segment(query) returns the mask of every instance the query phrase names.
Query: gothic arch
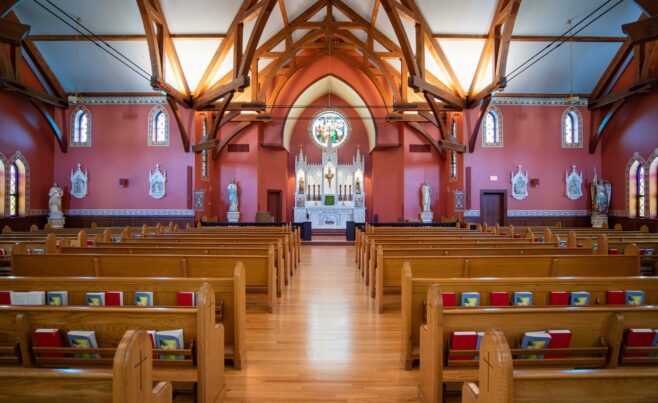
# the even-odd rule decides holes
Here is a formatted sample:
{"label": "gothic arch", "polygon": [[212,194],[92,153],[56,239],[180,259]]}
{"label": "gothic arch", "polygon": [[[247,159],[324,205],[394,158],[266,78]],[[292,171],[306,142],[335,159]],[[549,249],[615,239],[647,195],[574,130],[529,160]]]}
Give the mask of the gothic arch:
{"label": "gothic arch", "polygon": [[[19,216],[27,216],[30,212],[30,169],[28,161],[20,151],[18,151],[7,161],[7,167],[8,167],[15,163],[18,169],[19,181],[19,187],[18,192],[19,196],[18,213]],[[8,183],[8,170],[7,168],[5,176],[5,182]],[[9,201],[7,197],[6,207],[9,212]]]}
{"label": "gothic arch", "polygon": [[[568,107],[564,112],[561,119],[561,138],[562,148],[583,148],[583,120],[582,115],[578,109],[574,107]],[[577,141],[567,142],[567,129],[566,125],[567,121],[571,117],[573,117],[573,123],[576,126],[573,133],[577,134]]]}
{"label": "gothic arch", "polygon": [[648,190],[647,194],[649,198],[647,205],[649,206],[649,218],[655,219],[658,218],[658,149],[657,147],[649,157],[647,162],[648,166],[648,173],[647,178]]}
{"label": "gothic arch", "polygon": [[8,172],[8,161],[4,154],[0,152],[0,217],[5,216],[8,208],[8,204],[9,200],[7,196]]}
{"label": "gothic arch", "polygon": [[[164,106],[160,105],[155,105],[151,110],[148,117],[148,134],[147,132],[148,144],[150,146],[168,146],[170,139],[170,132],[169,115],[167,110]],[[164,140],[160,141],[156,138],[155,134],[157,129],[157,123],[156,121],[161,113],[164,118]]]}
{"label": "gothic arch", "polygon": [[[70,122],[69,145],[72,147],[90,147],[92,142],[92,120],[90,111],[83,105],[78,105],[71,113],[70,118]],[[78,137],[78,141],[75,141],[76,137],[79,133],[81,129],[81,121],[82,115],[86,115],[87,119],[87,140],[83,142]]]}
{"label": "gothic arch", "polygon": [[[482,139],[482,147],[488,148],[503,147],[504,143],[503,128],[504,128],[503,121],[503,115],[501,111],[495,106],[490,106],[487,111],[485,118],[482,124],[482,131],[481,135]],[[491,115],[495,120],[495,129],[497,132],[498,139],[493,142],[487,142],[487,117]]]}
{"label": "gothic arch", "polygon": [[647,177],[647,165],[645,160],[636,151],[627,164],[625,174],[625,205],[626,217],[633,218],[637,217],[637,172],[640,167],[644,167],[645,177],[645,196],[647,193],[646,189]]}

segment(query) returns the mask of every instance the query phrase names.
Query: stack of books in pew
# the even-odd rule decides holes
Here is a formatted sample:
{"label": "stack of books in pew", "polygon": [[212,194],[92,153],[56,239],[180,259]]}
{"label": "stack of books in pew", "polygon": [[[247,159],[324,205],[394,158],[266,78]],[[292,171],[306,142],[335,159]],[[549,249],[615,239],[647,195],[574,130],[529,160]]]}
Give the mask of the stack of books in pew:
{"label": "stack of books in pew", "polygon": [[[519,291],[511,293],[504,291],[492,291],[490,294],[490,306],[529,306],[533,305],[533,292]],[[591,305],[590,293],[586,291],[551,291],[549,294],[549,305],[560,305],[584,306]],[[606,292],[606,305],[644,305],[645,301],[645,295],[644,291],[638,290],[611,290]],[[479,292],[461,292],[459,300],[461,307],[479,307],[481,300]],[[454,292],[442,292],[443,307],[452,307],[457,306],[457,294]]]}
{"label": "stack of books in pew", "polygon": [[[624,343],[625,348],[628,352],[628,348],[653,348],[658,347],[658,329],[631,328],[626,331]],[[652,353],[644,352],[629,352],[624,354],[623,358],[658,358],[658,351]]]}
{"label": "stack of books in pew", "polygon": [[[85,349],[95,349],[99,348],[96,337],[95,331],[85,330],[71,330],[64,333],[62,329],[42,328],[33,330],[33,345],[38,348],[60,348],[67,347]],[[151,338],[152,349],[167,350],[179,350],[184,348],[183,329],[175,329],[162,331],[148,330],[147,332]],[[186,356],[174,354],[158,354],[160,360],[183,360]],[[43,358],[64,358],[66,354],[48,352],[50,353],[37,353],[38,357]],[[101,358],[101,354],[87,353],[88,352],[78,354],[71,352],[75,358]]]}
{"label": "stack of books in pew", "polygon": [[[570,330],[547,330],[545,331],[525,332],[520,343],[520,348],[532,350],[535,349],[564,349],[569,348],[571,340],[572,334]],[[485,332],[467,331],[458,331],[451,334],[449,349],[453,351],[466,351],[479,350],[481,340]],[[540,359],[545,358],[549,359],[566,358],[566,355],[560,354],[532,354],[523,356],[520,358],[531,359]],[[478,355],[468,355],[451,355],[448,360],[455,361],[460,361],[479,360]]]}
{"label": "stack of books in pew", "polygon": [[[11,291],[0,291],[0,305],[39,305],[62,306],[68,305],[68,291],[29,291],[25,292]],[[122,291],[102,291],[100,292],[90,292],[86,293],[86,301],[88,306],[124,306],[124,295]],[[133,304],[136,306],[153,306],[153,292],[147,291],[137,291],[133,293]],[[197,306],[198,293],[194,292],[177,292],[177,306]]]}

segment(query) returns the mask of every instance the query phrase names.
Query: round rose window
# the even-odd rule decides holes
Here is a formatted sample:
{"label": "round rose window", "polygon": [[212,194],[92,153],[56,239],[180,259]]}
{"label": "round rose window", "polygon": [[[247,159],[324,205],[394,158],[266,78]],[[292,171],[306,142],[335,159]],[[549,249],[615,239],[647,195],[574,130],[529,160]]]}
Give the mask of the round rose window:
{"label": "round rose window", "polygon": [[333,148],[337,148],[343,145],[349,137],[350,131],[349,123],[342,114],[334,111],[326,111],[320,113],[313,119],[309,128],[310,135],[316,143],[318,145],[323,148],[328,147],[330,141]]}

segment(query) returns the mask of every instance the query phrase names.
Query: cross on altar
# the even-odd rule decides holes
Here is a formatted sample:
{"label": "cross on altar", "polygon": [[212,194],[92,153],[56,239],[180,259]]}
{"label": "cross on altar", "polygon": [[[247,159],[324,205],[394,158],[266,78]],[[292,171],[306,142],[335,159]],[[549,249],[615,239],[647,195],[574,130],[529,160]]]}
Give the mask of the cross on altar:
{"label": "cross on altar", "polygon": [[335,175],[332,173],[331,168],[329,168],[327,174],[325,174],[325,178],[327,179],[329,186],[330,188],[331,186],[331,182]]}
{"label": "cross on altar", "polygon": [[143,365],[146,360],[147,362],[147,356],[143,356],[143,352],[144,351],[140,350],[140,358],[139,362],[133,367],[135,368],[139,367],[140,381],[140,390],[142,389],[143,381],[143,372],[144,368]]}

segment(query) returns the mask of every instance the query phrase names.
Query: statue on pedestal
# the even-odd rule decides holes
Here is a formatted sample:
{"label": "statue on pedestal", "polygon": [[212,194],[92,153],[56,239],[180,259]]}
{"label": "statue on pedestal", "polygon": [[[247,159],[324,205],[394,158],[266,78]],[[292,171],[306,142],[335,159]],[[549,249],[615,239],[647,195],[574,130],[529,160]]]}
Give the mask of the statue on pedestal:
{"label": "statue on pedestal", "polygon": [[304,192],[304,177],[302,176],[299,178],[298,193],[303,194]]}
{"label": "statue on pedestal", "polygon": [[430,210],[431,192],[431,188],[427,181],[421,185],[422,201],[422,211],[424,212],[428,212],[432,210]]}
{"label": "statue on pedestal", "polygon": [[360,179],[357,175],[355,182],[355,192],[356,194],[360,194],[361,192],[361,188]]}
{"label": "statue on pedestal", "polygon": [[238,200],[237,189],[236,180],[232,179],[228,186],[229,206],[229,211],[232,212],[237,212],[238,210]]}
{"label": "statue on pedestal", "polygon": [[599,180],[597,176],[596,169],[591,186],[592,208],[592,215],[591,219],[593,227],[601,227],[603,223],[607,224],[608,218],[608,214],[611,196],[611,185],[608,181],[603,179]]}
{"label": "statue on pedestal", "polygon": [[63,217],[63,213],[61,205],[62,199],[64,193],[62,189],[61,189],[55,182],[49,191],[49,217],[59,218]]}

